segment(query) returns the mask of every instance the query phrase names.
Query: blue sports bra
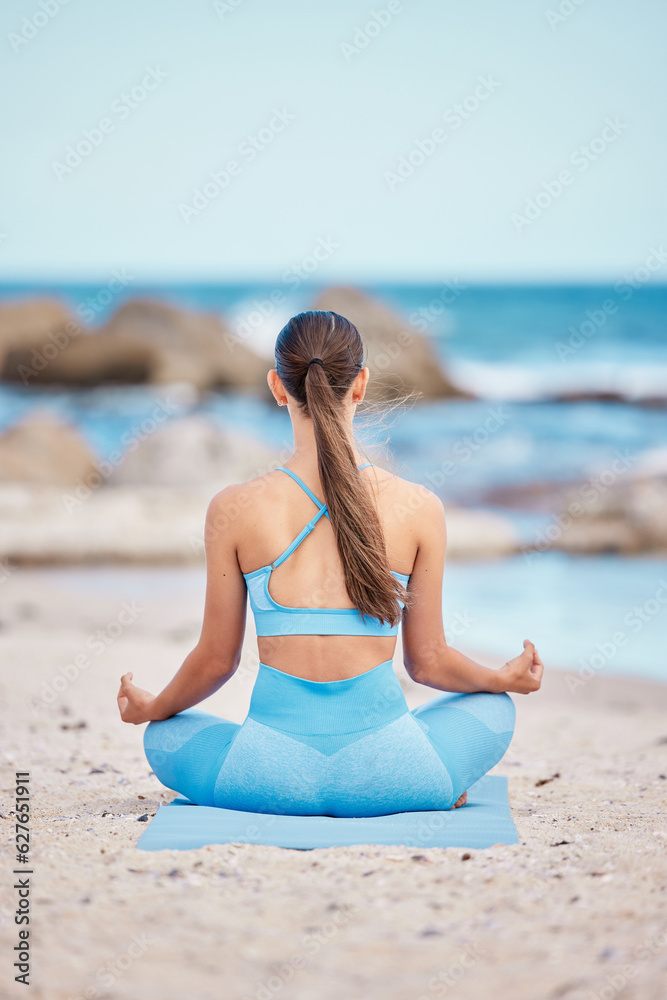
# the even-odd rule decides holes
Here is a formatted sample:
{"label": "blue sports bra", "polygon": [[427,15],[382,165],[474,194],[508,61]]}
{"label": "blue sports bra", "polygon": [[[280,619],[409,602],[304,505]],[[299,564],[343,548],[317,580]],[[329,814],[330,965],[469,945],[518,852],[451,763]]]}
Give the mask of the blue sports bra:
{"label": "blue sports bra", "polygon": [[[398,633],[398,625],[392,627],[376,618],[362,615],[357,609],[313,608],[295,608],[283,606],[274,601],[269,592],[269,582],[272,571],[284,561],[313,529],[322,516],[329,516],[326,504],[322,504],[296,474],[281,465],[278,470],[285,472],[300,486],[318,507],[318,511],[284,552],[271,563],[252,572],[243,575],[247,585],[251,606],[255,620],[257,636],[311,635],[392,636]],[[391,570],[392,574],[406,586],[410,577]],[[368,462],[358,467],[360,471],[373,463]],[[399,601],[401,608],[405,605]]]}

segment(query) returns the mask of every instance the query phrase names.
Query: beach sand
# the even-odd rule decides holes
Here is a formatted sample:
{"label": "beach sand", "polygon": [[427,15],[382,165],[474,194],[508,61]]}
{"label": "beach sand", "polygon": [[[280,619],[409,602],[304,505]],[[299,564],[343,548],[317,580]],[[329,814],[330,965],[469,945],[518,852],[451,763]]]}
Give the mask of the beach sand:
{"label": "beach sand", "polygon": [[[16,891],[11,888],[14,771],[29,769],[32,799],[32,997],[39,998],[270,1000],[414,1000],[444,997],[504,1000],[665,1000],[667,988],[667,685],[598,675],[571,692],[563,672],[548,668],[541,693],[515,699],[518,719],[515,739],[496,772],[509,776],[509,795],[520,844],[477,851],[364,846],[303,852],[251,845],[222,845],[184,852],[139,852],[135,845],[146,824],[137,820],[173,797],[150,772],[142,750],[142,728],[121,724],[115,702],[120,673],[132,668],[136,683],[154,691],[164,685],[199,638],[204,578],[200,570],[181,570],[181,586],[161,585],[160,571],[70,571],[14,570],[0,583],[3,726],[3,767],[2,996],[25,996],[13,979]],[[251,623],[238,674],[204,707],[239,722],[245,717],[257,663]],[[412,682],[397,668],[411,708],[436,693]],[[90,662],[65,678],[60,669],[79,654]],[[127,624],[116,624],[124,601]]]}

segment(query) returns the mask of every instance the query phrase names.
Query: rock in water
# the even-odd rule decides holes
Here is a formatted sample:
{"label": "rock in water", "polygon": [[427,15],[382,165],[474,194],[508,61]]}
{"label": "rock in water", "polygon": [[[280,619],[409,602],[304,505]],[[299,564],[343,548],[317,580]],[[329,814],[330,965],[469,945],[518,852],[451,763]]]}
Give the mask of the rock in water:
{"label": "rock in water", "polygon": [[108,479],[109,485],[191,488],[207,484],[219,488],[263,474],[278,464],[278,458],[256,440],[240,434],[227,435],[207,419],[197,416],[173,420],[146,438],[123,458]]}
{"label": "rock in water", "polygon": [[37,411],[24,421],[4,432],[0,437],[0,482],[16,482],[68,487],[81,481],[89,481],[96,473],[95,456],[85,441],[75,429],[47,414],[41,414]]}
{"label": "rock in water", "polygon": [[269,365],[232,334],[219,317],[182,310],[167,304],[144,299],[124,303],[100,330],[90,333],[57,303],[26,303],[0,311],[0,371],[3,379],[31,384],[51,383],[84,386],[113,384],[189,382],[199,390],[226,386],[256,390],[268,396],[266,377]]}
{"label": "rock in water", "polygon": [[572,553],[608,552],[629,555],[652,552],[667,552],[667,475],[649,476],[638,469],[638,474],[626,473],[627,478],[613,483],[601,491],[587,482],[565,494],[561,517],[564,527],[553,546]]}
{"label": "rock in water", "polygon": [[335,287],[324,292],[316,300],[314,308],[336,312],[350,320],[359,330],[366,345],[367,352],[366,363],[372,373],[366,397],[371,400],[390,399],[415,390],[425,398],[457,397],[472,398],[471,394],[456,386],[447,375],[429,339],[385,306],[358,290],[346,287]]}
{"label": "rock in water", "polygon": [[509,520],[493,512],[482,510],[468,509],[452,506],[447,506],[448,558],[459,559],[486,558],[498,558],[514,554],[519,549],[519,541],[515,528]]}
{"label": "rock in water", "polygon": [[[4,380],[19,381],[27,385],[34,383],[39,375],[70,340],[80,335],[83,328],[66,307],[56,300],[44,298],[0,305],[0,378]],[[22,372],[17,369],[19,364],[25,365],[27,370]]]}
{"label": "rock in water", "polygon": [[218,316],[185,311],[164,303],[147,300],[134,300],[121,305],[101,333],[110,338],[121,337],[143,345],[155,352],[158,359],[149,381],[165,383],[188,381],[201,388],[230,387],[259,389],[267,393],[266,376],[270,366],[234,336]]}

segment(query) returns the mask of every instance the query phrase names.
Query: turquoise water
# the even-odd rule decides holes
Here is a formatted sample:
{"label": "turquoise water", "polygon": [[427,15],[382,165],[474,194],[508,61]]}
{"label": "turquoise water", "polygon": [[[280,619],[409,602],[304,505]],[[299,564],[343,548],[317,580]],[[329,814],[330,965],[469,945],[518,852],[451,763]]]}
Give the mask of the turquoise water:
{"label": "turquoise water", "polygon": [[524,638],[534,641],[544,663],[573,673],[581,676],[632,675],[667,681],[667,558],[573,557],[557,552],[543,552],[505,559],[446,564],[444,580],[444,622],[455,627],[447,638],[453,646],[469,645],[471,649],[506,658],[520,654]]}

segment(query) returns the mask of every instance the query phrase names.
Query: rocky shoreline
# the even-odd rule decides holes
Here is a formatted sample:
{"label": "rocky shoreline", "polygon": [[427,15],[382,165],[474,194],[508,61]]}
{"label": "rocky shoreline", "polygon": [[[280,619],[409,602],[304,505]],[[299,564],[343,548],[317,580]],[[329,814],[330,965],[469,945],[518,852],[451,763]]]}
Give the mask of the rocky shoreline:
{"label": "rocky shoreline", "polygon": [[[156,386],[156,404],[135,435],[125,434],[118,450],[101,460],[76,430],[37,408],[28,417],[0,434],[0,559],[9,565],[102,562],[172,564],[198,563],[203,560],[201,541],[206,508],[213,494],[226,486],[262,474],[285,460],[262,441],[244,434],[224,432],[202,416],[182,414],[191,407],[172,403],[187,397],[194,407],[209,390],[250,392],[269,401],[265,375],[271,360],[252,351],[251,337],[238,336],[219,316],[190,312],[164,303],[136,299],[121,304],[101,329],[91,329],[57,300],[33,300],[0,306],[0,381],[29,388],[64,386],[70,389],[145,384]],[[514,488],[498,488],[464,506],[450,504],[446,497],[450,559],[501,557],[531,550],[559,549],[573,554],[610,553],[629,555],[667,552],[667,450],[658,449],[642,463],[621,456],[597,477],[584,483],[536,483]],[[341,287],[323,291],[313,306],[347,315],[363,331],[371,377],[370,406],[402,400],[473,399],[449,377],[430,340],[385,306],[356,289]],[[519,537],[510,510],[548,514],[544,528],[529,542]]]}
{"label": "rocky shoreline", "polygon": [[[219,315],[194,312],[149,299],[133,299],[120,305],[101,328],[89,328],[59,300],[43,299],[0,305],[0,381],[28,386],[57,385],[88,387],[109,384],[153,384],[188,383],[199,390],[233,388],[256,392],[269,398],[266,382],[267,360],[253,349],[252,330],[236,331]],[[366,362],[373,374],[368,393],[369,400],[389,399],[416,392],[421,398],[470,397],[470,393],[456,386],[445,371],[429,339],[375,300],[352,288],[333,288],[320,297],[313,307],[343,313],[362,328],[367,351]]]}
{"label": "rocky shoreline", "polygon": [[[230,484],[247,481],[278,466],[285,458],[248,435],[226,433],[202,416],[170,417],[167,413],[146,435],[100,461],[76,430],[46,413],[35,413],[0,436],[0,560],[9,565],[117,563],[189,565],[203,562],[203,528],[207,506],[214,494]],[[480,506],[459,506],[446,502],[449,559],[498,558],[534,550],[556,549],[575,554],[612,553],[626,555],[667,553],[667,477],[639,468],[607,484],[536,484],[535,490],[497,489],[483,498]],[[520,537],[508,509],[555,511],[530,543]],[[484,499],[495,509],[484,509]]]}

